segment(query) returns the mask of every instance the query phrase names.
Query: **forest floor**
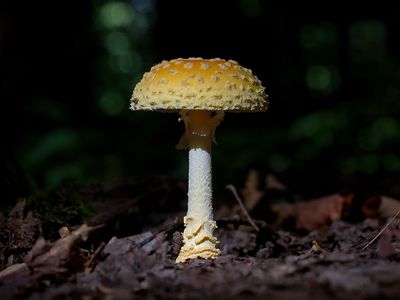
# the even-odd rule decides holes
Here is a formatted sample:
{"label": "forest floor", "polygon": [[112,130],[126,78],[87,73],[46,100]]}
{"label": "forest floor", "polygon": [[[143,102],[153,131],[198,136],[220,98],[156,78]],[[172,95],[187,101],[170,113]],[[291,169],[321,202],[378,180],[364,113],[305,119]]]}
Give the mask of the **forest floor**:
{"label": "forest floor", "polygon": [[[1,257],[0,288],[0,299],[161,299],[389,299],[400,300],[400,221],[394,217],[400,208],[399,201],[383,196],[367,198],[358,210],[363,215],[355,218],[353,213],[356,195],[349,193],[332,195],[309,201],[298,201],[275,177],[269,177],[266,186],[261,188],[249,179],[239,192],[246,209],[241,208],[232,185],[217,202],[216,217],[218,228],[215,233],[220,242],[221,256],[214,260],[194,259],[182,264],[175,263],[181,244],[182,221],[185,211],[185,182],[166,178],[157,178],[100,185],[88,185],[73,191],[75,198],[91,207],[92,213],[79,224],[62,227],[52,237],[45,222],[32,214],[25,200],[20,202],[6,215],[0,217],[0,253]],[[57,194],[55,201],[62,202],[63,197],[70,197],[71,191],[63,190]],[[59,208],[67,214],[67,207]],[[253,218],[246,217],[245,209]]]}

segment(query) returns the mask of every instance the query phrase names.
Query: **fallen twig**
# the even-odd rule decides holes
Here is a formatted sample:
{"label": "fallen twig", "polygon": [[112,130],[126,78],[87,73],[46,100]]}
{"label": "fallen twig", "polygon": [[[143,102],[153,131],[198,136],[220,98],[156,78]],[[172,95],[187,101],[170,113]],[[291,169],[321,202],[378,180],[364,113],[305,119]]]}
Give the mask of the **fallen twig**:
{"label": "fallen twig", "polygon": [[104,248],[106,244],[105,242],[101,242],[100,244],[94,252],[89,260],[86,264],[85,272],[86,274],[91,272],[93,268],[95,259],[96,259],[101,252]]}
{"label": "fallen twig", "polygon": [[360,251],[364,251],[367,248],[380,236],[397,217],[400,213],[400,210],[398,210],[396,214],[392,217],[380,231],[368,244],[363,247]]}
{"label": "fallen twig", "polygon": [[238,202],[240,207],[245,215],[248,221],[255,230],[258,231],[260,230],[258,226],[255,223],[249,214],[243,203],[238,194],[236,189],[233,185],[229,184],[231,185],[226,185],[226,188],[231,191],[237,201]]}

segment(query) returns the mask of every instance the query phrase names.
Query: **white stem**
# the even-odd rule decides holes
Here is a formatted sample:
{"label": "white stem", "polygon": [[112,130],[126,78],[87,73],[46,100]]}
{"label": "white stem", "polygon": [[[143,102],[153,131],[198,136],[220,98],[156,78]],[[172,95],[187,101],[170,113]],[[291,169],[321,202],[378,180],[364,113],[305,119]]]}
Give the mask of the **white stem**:
{"label": "white stem", "polygon": [[216,248],[217,240],[213,235],[213,232],[216,227],[216,223],[213,219],[212,202],[212,188],[211,155],[209,150],[205,150],[201,148],[191,148],[189,151],[189,175],[188,198],[188,212],[184,219],[185,227],[183,235],[183,240],[184,244],[178,257],[176,262],[183,262],[188,259],[199,257],[206,258],[216,258],[221,252]]}
{"label": "white stem", "polygon": [[176,262],[183,262],[189,259],[200,257],[206,259],[218,257],[221,252],[216,248],[217,240],[213,235],[213,232],[216,227],[216,223],[213,219],[212,198],[211,145],[215,128],[219,123],[222,118],[223,114],[219,114],[217,118],[213,117],[210,112],[198,111],[192,111],[187,114],[183,113],[182,118],[185,122],[185,132],[178,145],[180,148],[189,147],[189,174],[188,197],[188,209],[187,214],[184,218],[185,229],[183,233],[183,246],[177,259]]}
{"label": "white stem", "polygon": [[188,196],[188,208],[187,217],[189,218],[193,216],[201,221],[212,220],[213,216],[212,207],[212,180],[211,157],[210,153],[200,148],[194,148],[189,150],[189,173]]}

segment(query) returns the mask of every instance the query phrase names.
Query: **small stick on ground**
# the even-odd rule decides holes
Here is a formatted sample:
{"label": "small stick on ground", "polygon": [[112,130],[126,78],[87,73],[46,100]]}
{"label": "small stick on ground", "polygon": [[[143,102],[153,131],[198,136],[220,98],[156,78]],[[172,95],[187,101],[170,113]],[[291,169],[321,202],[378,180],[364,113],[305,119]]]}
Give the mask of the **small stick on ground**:
{"label": "small stick on ground", "polygon": [[226,185],[226,188],[231,191],[239,205],[246,217],[248,221],[255,230],[258,231],[260,230],[258,226],[255,223],[249,214],[237,192],[236,188],[233,185],[229,184],[231,185]]}
{"label": "small stick on ground", "polygon": [[400,210],[398,210],[396,214],[391,218],[381,230],[368,244],[363,247],[360,251],[364,251],[366,249],[380,236],[397,217],[400,213]]}
{"label": "small stick on ground", "polygon": [[85,273],[90,273],[92,271],[94,263],[95,260],[104,248],[106,244],[105,242],[101,242],[100,244],[94,252],[89,260],[86,264]]}

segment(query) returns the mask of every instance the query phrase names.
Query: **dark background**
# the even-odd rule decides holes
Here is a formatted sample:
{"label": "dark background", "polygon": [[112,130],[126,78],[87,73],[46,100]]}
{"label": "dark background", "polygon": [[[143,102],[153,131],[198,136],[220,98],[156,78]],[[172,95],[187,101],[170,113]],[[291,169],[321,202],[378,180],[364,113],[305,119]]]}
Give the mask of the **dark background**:
{"label": "dark background", "polygon": [[400,196],[400,54],[400,29],[397,9],[382,2],[369,4],[324,2],[294,4],[289,2],[252,0],[230,1],[181,1],[132,0],[128,1],[1,1],[0,9],[0,94],[4,142],[2,148],[5,186],[1,204],[12,203],[16,197],[27,196],[38,191],[52,192],[64,184],[108,181],[113,179],[165,175],[186,179],[187,153],[174,148],[183,130],[182,124],[177,122],[178,115],[152,112],[133,112],[129,110],[129,100],[134,86],[147,69],[164,59],[197,56],[233,59],[252,70],[261,79],[270,97],[271,108],[264,114],[227,114],[217,133],[218,146],[213,149],[215,190],[221,191],[228,182],[238,184],[248,168],[253,166],[275,175],[295,192],[307,198],[346,189],[355,189]]}

